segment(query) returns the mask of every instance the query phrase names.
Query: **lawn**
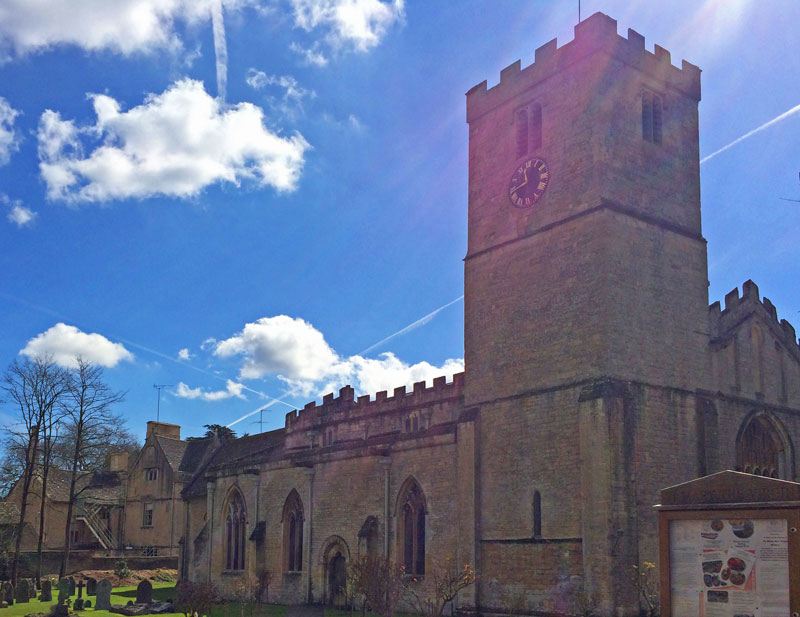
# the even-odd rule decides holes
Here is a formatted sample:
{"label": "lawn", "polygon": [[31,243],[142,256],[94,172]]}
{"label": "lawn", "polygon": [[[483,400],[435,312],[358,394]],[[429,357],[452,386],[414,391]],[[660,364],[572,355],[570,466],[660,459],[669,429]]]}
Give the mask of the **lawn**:
{"label": "lawn", "polygon": [[[285,617],[286,607],[278,605],[245,605],[244,610],[237,604],[223,604],[213,607],[211,617]],[[17,603],[5,609],[0,609],[0,617],[21,617],[33,613],[48,613],[51,606],[56,602],[42,602],[37,599],[26,603]],[[112,605],[124,605],[136,599],[136,586],[126,586],[112,589],[111,600]],[[153,582],[153,600],[164,600],[174,598],[175,583],[165,582]],[[76,612],[84,617],[119,617],[119,615],[103,610],[98,612],[91,608]],[[183,613],[166,613],[163,617],[183,617]],[[94,604],[95,596],[87,596],[84,592],[84,598],[88,598]],[[54,585],[54,599],[58,596]],[[77,597],[77,593],[72,596],[73,601]]]}

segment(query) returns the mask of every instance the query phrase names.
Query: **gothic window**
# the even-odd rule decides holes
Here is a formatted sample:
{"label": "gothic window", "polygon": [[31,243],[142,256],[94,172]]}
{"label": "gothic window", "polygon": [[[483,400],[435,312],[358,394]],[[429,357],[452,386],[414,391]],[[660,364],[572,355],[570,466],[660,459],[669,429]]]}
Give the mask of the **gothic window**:
{"label": "gothic window", "polygon": [[662,143],[663,105],[661,96],[650,92],[644,92],[642,95],[642,131],[643,139],[650,142],[658,144]]}
{"label": "gothic window", "polygon": [[246,509],[244,500],[239,490],[233,489],[230,494],[224,511],[225,517],[225,571],[239,571],[244,569],[245,557]]}
{"label": "gothic window", "polygon": [[787,478],[787,459],[788,449],[772,421],[766,415],[757,415],[751,419],[740,433],[737,449],[737,467],[739,471],[774,478]]}
{"label": "gothic window", "polygon": [[292,490],[284,505],[282,521],[284,533],[284,567],[287,572],[297,572],[302,571],[303,559],[303,507],[299,495],[296,490]]}
{"label": "gothic window", "polygon": [[524,156],[528,153],[528,140],[529,134],[528,113],[527,109],[522,109],[517,111],[516,116],[516,150],[517,158]]}
{"label": "gothic window", "polygon": [[533,494],[533,502],[532,506],[533,510],[533,538],[542,538],[542,523],[541,500],[541,493],[536,489]]}
{"label": "gothic window", "polygon": [[421,489],[415,480],[409,478],[403,485],[398,502],[398,548],[406,574],[420,576],[425,574],[425,538],[426,510],[425,499]]}
{"label": "gothic window", "polygon": [[157,479],[157,475],[158,469],[156,468],[150,468],[145,470],[146,480],[149,481],[154,481]]}

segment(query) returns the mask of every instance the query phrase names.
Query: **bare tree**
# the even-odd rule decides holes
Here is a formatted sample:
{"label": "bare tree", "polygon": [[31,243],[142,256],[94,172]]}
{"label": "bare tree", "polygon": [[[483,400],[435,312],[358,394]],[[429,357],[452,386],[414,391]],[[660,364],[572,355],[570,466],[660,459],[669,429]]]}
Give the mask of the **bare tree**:
{"label": "bare tree", "polygon": [[121,431],[125,431],[123,421],[120,416],[114,413],[113,406],[123,400],[125,393],[115,392],[103,380],[103,369],[77,357],[77,367],[71,372],[64,404],[64,417],[72,435],[72,455],[70,463],[70,482],[68,508],[64,536],[64,550],[60,567],[60,577],[64,577],[67,570],[71,545],[71,526],[74,506],[79,493],[78,482],[82,474],[98,469],[102,462],[96,460],[96,450],[116,440]]}
{"label": "bare tree", "polygon": [[416,613],[429,617],[441,617],[446,605],[454,600],[460,591],[469,587],[475,583],[476,577],[474,569],[468,562],[460,569],[453,559],[449,558],[435,565],[426,577],[432,580],[430,587],[430,595],[422,594],[413,584],[409,585],[408,590]]}
{"label": "bare tree", "polygon": [[365,601],[361,611],[364,615],[367,605],[371,611],[383,617],[393,617],[400,600],[406,589],[406,578],[403,566],[394,563],[383,557],[373,557],[367,556],[354,560],[349,566],[348,579],[349,595],[360,597]]}
{"label": "bare tree", "polygon": [[47,356],[13,362],[8,368],[3,378],[1,387],[5,402],[15,407],[19,418],[21,442],[24,451],[20,505],[20,517],[15,534],[10,576],[12,584],[17,584],[20,551],[31,486],[39,456],[39,451],[43,428],[48,416],[57,405],[65,391],[67,380],[65,372]]}
{"label": "bare tree", "polygon": [[53,455],[54,445],[58,437],[58,426],[60,418],[60,407],[53,406],[47,410],[43,418],[41,435],[42,439],[40,463],[41,469],[41,488],[39,522],[35,575],[37,586],[41,584],[42,555],[45,533],[48,482]]}

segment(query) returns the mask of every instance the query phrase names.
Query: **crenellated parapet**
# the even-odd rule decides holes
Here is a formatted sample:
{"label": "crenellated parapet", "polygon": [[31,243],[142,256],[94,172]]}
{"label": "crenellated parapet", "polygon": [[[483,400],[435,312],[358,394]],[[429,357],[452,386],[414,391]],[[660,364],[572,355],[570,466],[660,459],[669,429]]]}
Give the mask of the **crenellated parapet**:
{"label": "crenellated parapet", "polygon": [[487,80],[479,83],[467,92],[467,122],[471,121],[532,86],[562,71],[570,65],[591,54],[603,52],[654,77],[669,87],[674,88],[699,101],[700,97],[700,69],[683,59],[681,68],[672,65],[670,51],[656,44],[653,52],[645,50],[645,37],[629,28],[627,39],[617,33],[617,21],[599,11],[576,25],[574,29],[574,40],[558,48],[556,38],[535,50],[534,63],[523,68],[518,60],[501,71],[499,83],[491,88],[487,88]]}
{"label": "crenellated parapet", "polygon": [[726,294],[724,300],[724,308],[718,300],[709,306],[709,329],[712,340],[724,339],[748,318],[754,315],[760,315],[763,321],[768,324],[775,338],[781,341],[791,353],[800,355],[800,346],[795,328],[785,319],[779,319],[776,307],[767,297],[761,298],[758,287],[751,279],[743,283],[741,296],[737,287]]}
{"label": "crenellated parapet", "polygon": [[[378,391],[373,398],[369,395],[355,397],[355,391],[349,384],[339,390],[338,397],[331,393],[324,395],[321,405],[314,401],[308,403],[302,409],[289,412],[285,418],[285,428],[288,448],[302,446],[305,438],[309,433],[319,433],[328,426],[335,425],[347,426],[347,434],[351,436],[368,432],[365,424],[373,420],[380,422],[381,432],[388,432],[388,427],[399,425],[390,418],[394,416],[401,420],[404,415],[418,409],[438,407],[446,405],[457,407],[463,394],[464,372],[455,374],[449,383],[444,376],[435,378],[429,388],[424,381],[415,383],[410,390],[403,386],[394,389],[390,397],[389,391]],[[390,416],[387,422],[386,416]]]}

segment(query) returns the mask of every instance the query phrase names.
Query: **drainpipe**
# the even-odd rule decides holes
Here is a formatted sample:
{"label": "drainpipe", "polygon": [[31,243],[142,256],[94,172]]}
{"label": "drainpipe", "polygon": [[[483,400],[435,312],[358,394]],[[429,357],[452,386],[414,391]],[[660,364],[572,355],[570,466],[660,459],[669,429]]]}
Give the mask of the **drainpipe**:
{"label": "drainpipe", "polygon": [[207,501],[209,501],[210,499],[211,507],[208,511],[208,521],[207,523],[209,527],[208,544],[208,557],[207,582],[211,583],[212,569],[212,555],[214,542],[213,539],[213,525],[215,505],[215,485],[211,480],[207,484]]}
{"label": "drainpipe", "polygon": [[389,557],[390,523],[390,482],[391,460],[389,457],[381,457],[378,462],[383,466],[384,474],[384,556],[388,561]]}
{"label": "drainpipe", "polygon": [[307,536],[306,564],[307,572],[307,592],[306,603],[311,604],[313,599],[312,594],[312,553],[313,531],[313,490],[314,468],[310,467],[305,470],[307,478],[308,492],[307,499],[308,497]]}

